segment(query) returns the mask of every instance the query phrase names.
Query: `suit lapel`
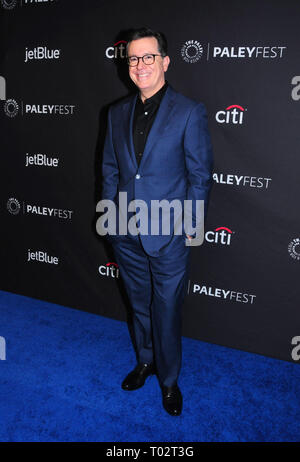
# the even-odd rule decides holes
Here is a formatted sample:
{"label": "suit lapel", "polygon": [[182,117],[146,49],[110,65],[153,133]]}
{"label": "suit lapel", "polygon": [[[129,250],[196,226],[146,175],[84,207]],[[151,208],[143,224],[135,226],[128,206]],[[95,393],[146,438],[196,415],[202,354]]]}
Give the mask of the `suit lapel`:
{"label": "suit lapel", "polygon": [[125,125],[124,124],[125,133],[125,137],[128,149],[130,156],[135,168],[137,168],[137,164],[134,147],[132,134],[133,132],[133,123],[134,113],[136,101],[138,95],[136,94],[127,102],[123,105],[124,119],[123,118]]}

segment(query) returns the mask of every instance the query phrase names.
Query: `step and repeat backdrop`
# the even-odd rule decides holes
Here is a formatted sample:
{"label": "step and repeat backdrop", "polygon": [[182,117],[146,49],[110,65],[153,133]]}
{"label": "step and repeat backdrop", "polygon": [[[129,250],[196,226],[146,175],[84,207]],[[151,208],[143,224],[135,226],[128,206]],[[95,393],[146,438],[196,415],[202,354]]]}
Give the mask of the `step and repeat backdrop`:
{"label": "step and repeat backdrop", "polygon": [[127,33],[130,28],[144,26],[163,31],[168,39],[171,63],[166,78],[176,90],[206,105],[214,152],[214,179],[203,245],[192,248],[192,264],[187,294],[183,310],[183,335],[198,339],[294,362],[300,359],[300,305],[299,301],[300,245],[299,197],[300,193],[300,56],[299,37],[300,3],[296,1],[257,0],[233,1],[170,0],[146,2],[137,1],[71,0],[0,0],[0,113],[1,135],[1,289],[125,321],[128,317],[128,303],[111,247],[96,232],[96,204],[101,198],[101,160],[108,105],[132,92],[124,59]]}

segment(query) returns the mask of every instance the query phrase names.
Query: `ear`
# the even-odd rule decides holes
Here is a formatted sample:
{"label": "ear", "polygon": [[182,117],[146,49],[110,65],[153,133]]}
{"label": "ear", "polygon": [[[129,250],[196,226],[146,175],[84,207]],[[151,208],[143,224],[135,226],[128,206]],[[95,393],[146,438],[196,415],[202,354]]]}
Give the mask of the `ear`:
{"label": "ear", "polygon": [[166,72],[170,63],[170,60],[169,56],[165,56],[163,59],[163,66],[164,72]]}

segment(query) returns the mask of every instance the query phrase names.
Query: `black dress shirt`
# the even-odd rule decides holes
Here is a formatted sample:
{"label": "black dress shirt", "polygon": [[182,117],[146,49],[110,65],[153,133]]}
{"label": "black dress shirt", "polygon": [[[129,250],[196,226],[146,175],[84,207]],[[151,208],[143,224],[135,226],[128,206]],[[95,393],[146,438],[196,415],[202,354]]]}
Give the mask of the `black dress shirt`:
{"label": "black dress shirt", "polygon": [[139,96],[137,97],[134,115],[133,124],[133,140],[136,158],[139,166],[143,154],[147,138],[156,116],[159,106],[169,83],[165,82],[164,86],[157,92],[149,98],[146,99],[144,104]]}

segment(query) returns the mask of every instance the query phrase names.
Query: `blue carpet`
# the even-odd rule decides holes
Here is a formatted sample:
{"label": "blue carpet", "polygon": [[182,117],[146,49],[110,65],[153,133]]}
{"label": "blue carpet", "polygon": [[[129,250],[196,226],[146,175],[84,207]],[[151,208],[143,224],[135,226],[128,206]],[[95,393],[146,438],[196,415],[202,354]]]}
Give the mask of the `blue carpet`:
{"label": "blue carpet", "polygon": [[6,360],[0,360],[0,441],[45,441],[166,442],[300,441],[300,369],[299,365],[183,337],[183,363],[179,383],[184,397],[183,414],[179,417],[169,416],[162,407],[160,390],[156,376],[150,377],[143,388],[130,392],[123,391],[120,386],[124,377],[135,364],[135,355],[132,348],[126,323],[65,307],[6,292],[0,290],[0,335],[6,339]]}

